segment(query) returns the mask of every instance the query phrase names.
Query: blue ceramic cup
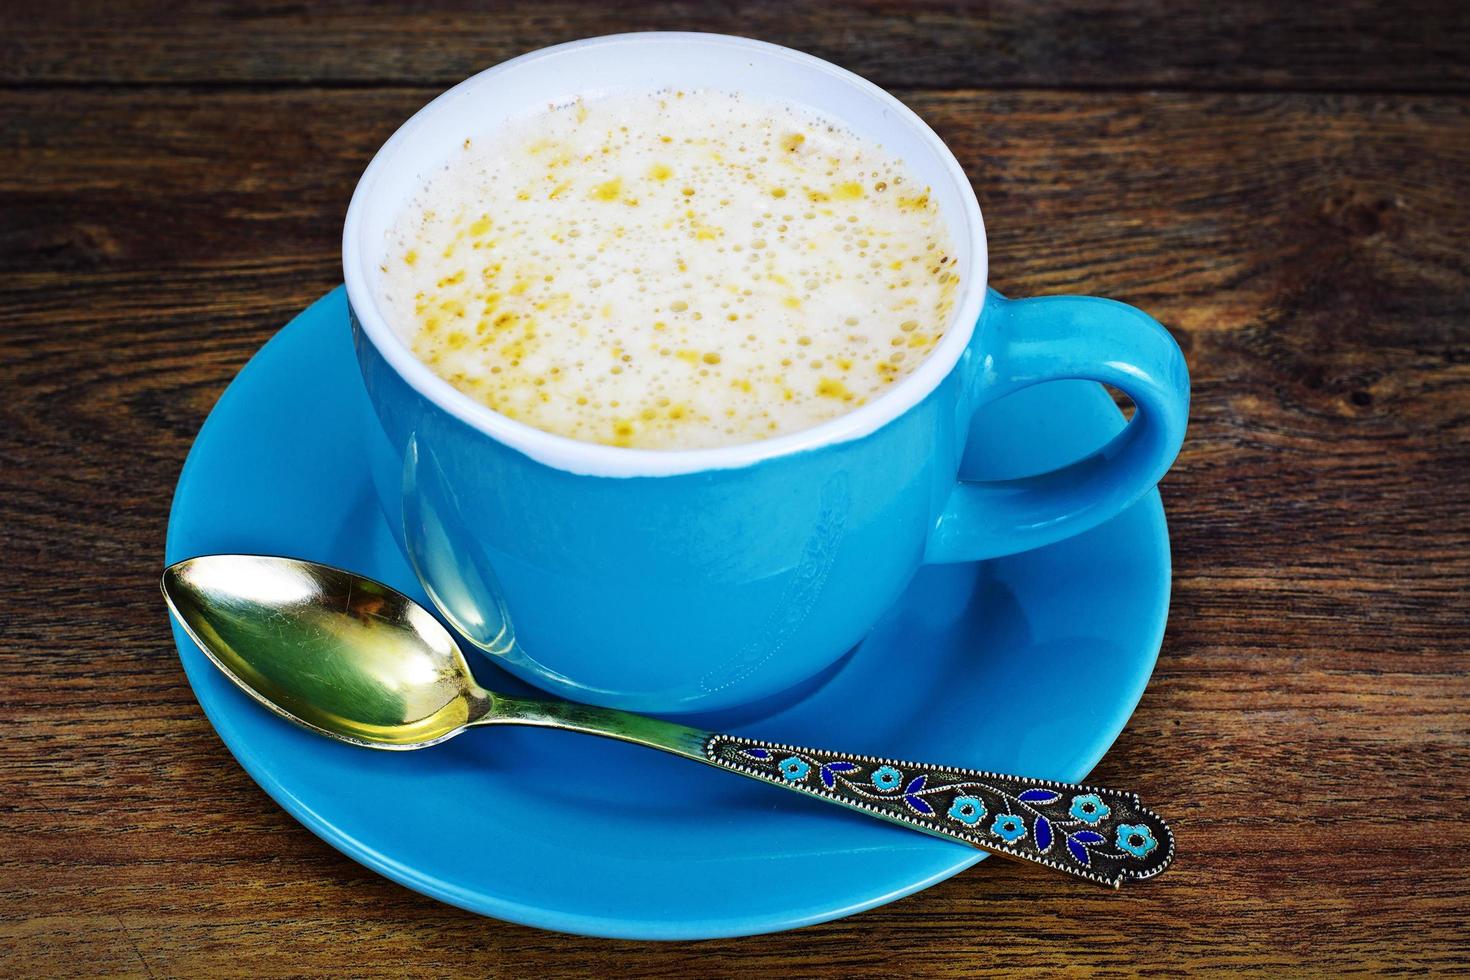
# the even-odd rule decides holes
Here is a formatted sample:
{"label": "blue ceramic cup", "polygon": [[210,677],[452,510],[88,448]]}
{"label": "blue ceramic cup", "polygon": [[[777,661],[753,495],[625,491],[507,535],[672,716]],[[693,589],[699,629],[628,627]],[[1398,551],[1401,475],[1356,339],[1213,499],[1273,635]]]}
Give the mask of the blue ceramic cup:
{"label": "blue ceramic cup", "polygon": [[[545,49],[491,69],[449,90],[403,125],[372,160],[351,201],[344,233],[344,267],[358,357],[376,418],[369,421],[372,470],[384,512],[433,603],[470,642],[524,680],[569,698],[641,711],[680,712],[726,708],[771,696],[819,672],[862,639],[923,563],[979,560],[1046,545],[1108,520],[1156,484],[1177,454],[1185,431],[1189,385],[1184,359],[1168,333],[1146,314],[1117,302],[1075,296],[1011,301],[986,288],[986,242],[976,197],[952,153],[918,117],[882,89],[819,59],[765,43],[717,35],[652,33],[601,38]],[[897,155],[932,190],[955,246],[963,281],[946,334],[924,362],[880,397],[832,421],[782,437],[733,447],[677,451],[623,449],[574,441],[511,421],[458,391],[417,360],[379,305],[378,275],[387,252],[389,226],[420,182],[470,136],[481,140],[512,119],[575,98],[668,87],[725,89],[799,103],[839,119]],[[1066,378],[1102,381],[1127,392],[1138,408],[1130,424],[1100,452],[1061,470],[1026,480],[981,484],[956,478],[976,408],[1027,385]]]}

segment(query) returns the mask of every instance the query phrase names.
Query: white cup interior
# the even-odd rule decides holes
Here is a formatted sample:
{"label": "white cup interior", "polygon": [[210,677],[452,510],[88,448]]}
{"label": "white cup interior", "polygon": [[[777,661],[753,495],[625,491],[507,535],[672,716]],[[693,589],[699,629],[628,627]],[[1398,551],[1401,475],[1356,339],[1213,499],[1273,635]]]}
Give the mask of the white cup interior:
{"label": "white cup interior", "polygon": [[[858,76],[809,55],[763,42],[714,34],[646,33],[596,38],[544,49],[489,69],[447,91],[406,122],[380,150],[354,193],[344,233],[344,270],[352,306],[371,339],[418,390],[500,439],[512,433],[532,456],[576,471],[649,475],[747,463],[771,454],[865,434],[917,401],[945,376],[967,344],[983,299],[986,274],[985,237],[978,206],[968,180],[947,147],[912,111],[886,92]],[[537,432],[473,404],[445,383],[423,377],[427,369],[414,370],[403,337],[384,321],[376,302],[392,225],[424,183],[469,138],[481,142],[514,120],[576,99],[669,88],[713,89],[802,106],[832,118],[903,160],[908,170],[929,187],[947,227],[964,278],[947,334],[921,367],[877,400],[836,420],[784,437],[741,446],[679,452],[623,450],[583,443],[579,460],[563,438]]]}

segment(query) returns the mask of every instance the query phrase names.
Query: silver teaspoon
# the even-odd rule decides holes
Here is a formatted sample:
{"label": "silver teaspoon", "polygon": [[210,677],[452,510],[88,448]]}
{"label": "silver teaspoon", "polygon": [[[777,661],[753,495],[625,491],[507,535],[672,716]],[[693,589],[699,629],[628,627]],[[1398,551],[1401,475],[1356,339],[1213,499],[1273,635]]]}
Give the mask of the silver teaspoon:
{"label": "silver teaspoon", "polygon": [[1173,859],[1174,841],[1168,826],[1132,793],[960,768],[811,749],[706,731],[637,714],[559,700],[516,698],[479,687],[456,642],[435,617],[406,596],[380,583],[333,567],[289,558],[214,554],[185,560],[166,568],[161,585],[167,604],[190,636],[226,676],[267,708],[308,729],[351,744],[380,749],[421,749],[444,741],[475,725],[513,724],[558,728],[618,739],[671,753],[1004,857],[1025,860],[1117,888],[1124,880],[1149,878],[1163,872]]}

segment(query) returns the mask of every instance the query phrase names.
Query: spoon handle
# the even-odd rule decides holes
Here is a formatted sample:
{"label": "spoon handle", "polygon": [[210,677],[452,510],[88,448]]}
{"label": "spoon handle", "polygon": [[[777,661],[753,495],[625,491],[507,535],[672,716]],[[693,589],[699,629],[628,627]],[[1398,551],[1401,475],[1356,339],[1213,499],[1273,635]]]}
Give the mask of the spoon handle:
{"label": "spoon handle", "polygon": [[523,724],[568,729],[624,740],[679,755],[913,829],[1006,857],[1028,861],[1116,888],[1124,881],[1150,878],[1166,870],[1174,855],[1174,838],[1166,822],[1142,805],[1136,794],[1082,785],[1010,776],[983,771],[832,752],[697,730],[683,725],[616,710],[566,702],[494,697],[494,708],[481,723]]}
{"label": "spoon handle", "polygon": [[704,743],[705,760],[716,766],[1002,856],[1029,861],[1116,888],[1125,880],[1150,878],[1166,870],[1174,855],[1173,835],[1165,821],[1143,806],[1135,794],[1087,786],[1003,775],[989,772],[824,751],[712,733]]}

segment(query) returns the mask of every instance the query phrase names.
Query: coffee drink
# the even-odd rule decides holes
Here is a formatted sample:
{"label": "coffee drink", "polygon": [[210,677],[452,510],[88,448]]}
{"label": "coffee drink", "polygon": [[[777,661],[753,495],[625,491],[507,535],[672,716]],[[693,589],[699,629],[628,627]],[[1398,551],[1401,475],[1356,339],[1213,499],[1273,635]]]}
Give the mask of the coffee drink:
{"label": "coffee drink", "polygon": [[802,430],[867,403],[914,369],[940,340],[952,311],[960,275],[942,218],[928,191],[879,146],[801,107],[716,91],[668,91],[607,96],[549,108],[487,136],[469,134],[441,169],[429,174],[393,224],[378,287],[390,322],[436,373],[501,414],[554,434],[616,446],[677,450],[738,444]]}

